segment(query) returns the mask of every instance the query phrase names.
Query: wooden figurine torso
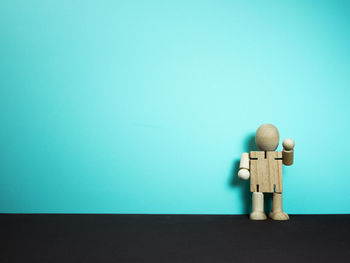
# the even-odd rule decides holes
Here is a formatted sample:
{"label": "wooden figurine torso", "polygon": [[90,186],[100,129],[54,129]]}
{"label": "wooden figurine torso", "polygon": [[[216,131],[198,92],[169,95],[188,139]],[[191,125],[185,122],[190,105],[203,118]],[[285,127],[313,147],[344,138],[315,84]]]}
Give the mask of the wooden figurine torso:
{"label": "wooden figurine torso", "polygon": [[280,193],[282,192],[282,152],[268,151],[250,151],[250,172],[251,176],[250,185],[250,192],[260,192],[271,193],[275,192]]}

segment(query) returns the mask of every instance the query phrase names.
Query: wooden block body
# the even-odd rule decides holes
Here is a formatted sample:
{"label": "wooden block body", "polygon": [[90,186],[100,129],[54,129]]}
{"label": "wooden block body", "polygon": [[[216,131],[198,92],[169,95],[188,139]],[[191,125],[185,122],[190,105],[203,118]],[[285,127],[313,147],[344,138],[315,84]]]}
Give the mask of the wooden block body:
{"label": "wooden block body", "polygon": [[250,175],[251,173],[250,190],[252,192],[261,192],[270,193],[277,192],[282,193],[282,152],[268,151],[251,151],[250,154]]}

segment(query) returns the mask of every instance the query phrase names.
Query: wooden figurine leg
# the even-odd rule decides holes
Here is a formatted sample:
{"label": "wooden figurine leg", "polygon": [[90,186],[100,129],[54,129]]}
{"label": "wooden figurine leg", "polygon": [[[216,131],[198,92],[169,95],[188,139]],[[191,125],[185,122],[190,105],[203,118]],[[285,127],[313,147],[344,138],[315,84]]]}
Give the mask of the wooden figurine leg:
{"label": "wooden figurine leg", "polygon": [[267,218],[264,212],[264,198],[263,193],[259,192],[253,192],[252,195],[252,211],[250,215],[250,219],[253,220],[263,220],[267,219]]}
{"label": "wooden figurine leg", "polygon": [[282,193],[273,193],[272,207],[272,211],[269,213],[269,217],[275,220],[289,220],[289,217],[287,213],[283,212],[282,203]]}

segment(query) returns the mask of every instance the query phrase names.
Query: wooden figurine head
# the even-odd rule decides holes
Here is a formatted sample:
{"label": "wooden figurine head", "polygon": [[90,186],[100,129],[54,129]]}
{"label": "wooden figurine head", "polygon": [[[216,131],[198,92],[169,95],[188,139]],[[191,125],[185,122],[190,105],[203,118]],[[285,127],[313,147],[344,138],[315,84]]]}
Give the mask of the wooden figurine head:
{"label": "wooden figurine head", "polygon": [[275,151],[277,148],[279,144],[279,133],[277,129],[274,125],[270,124],[264,124],[260,126],[256,132],[256,134],[255,138],[256,144],[259,150],[264,151]]}

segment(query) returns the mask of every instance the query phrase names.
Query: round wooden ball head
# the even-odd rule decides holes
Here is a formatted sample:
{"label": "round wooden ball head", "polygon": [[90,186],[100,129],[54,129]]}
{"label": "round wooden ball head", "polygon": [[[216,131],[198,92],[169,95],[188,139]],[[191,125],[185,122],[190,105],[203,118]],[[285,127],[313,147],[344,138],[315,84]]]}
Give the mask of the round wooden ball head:
{"label": "round wooden ball head", "polygon": [[277,129],[274,125],[270,124],[264,124],[260,126],[256,132],[256,134],[255,138],[256,144],[259,150],[264,151],[274,151],[277,149],[279,142],[279,133]]}
{"label": "round wooden ball head", "polygon": [[[270,124],[262,124],[258,129],[256,133],[255,139],[257,147],[260,149],[258,150],[267,151],[275,151],[277,148],[279,144],[279,133],[277,129],[274,125]],[[290,151],[293,150],[295,144],[293,139],[289,138],[287,138],[282,142],[283,147],[286,151]]]}

